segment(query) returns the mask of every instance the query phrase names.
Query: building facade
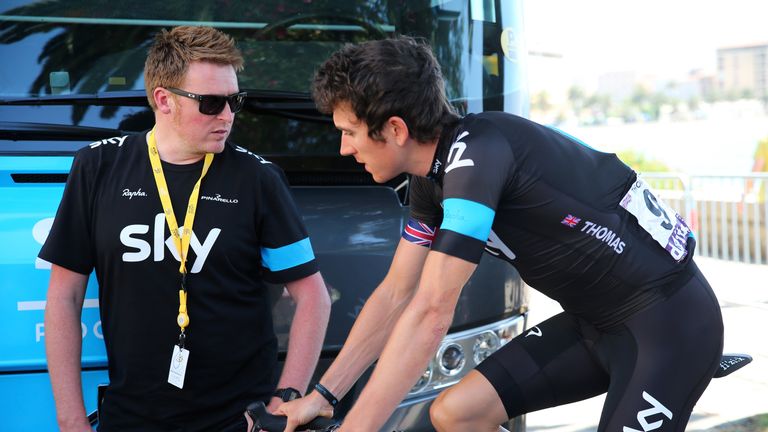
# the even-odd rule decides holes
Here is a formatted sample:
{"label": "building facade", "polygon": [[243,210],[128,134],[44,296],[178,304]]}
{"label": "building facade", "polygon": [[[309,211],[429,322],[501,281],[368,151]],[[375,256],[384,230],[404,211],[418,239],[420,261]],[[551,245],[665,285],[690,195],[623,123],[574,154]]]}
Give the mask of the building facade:
{"label": "building facade", "polygon": [[718,89],[723,96],[730,97],[753,97],[768,102],[768,42],[761,44],[741,46],[717,49],[718,73]]}

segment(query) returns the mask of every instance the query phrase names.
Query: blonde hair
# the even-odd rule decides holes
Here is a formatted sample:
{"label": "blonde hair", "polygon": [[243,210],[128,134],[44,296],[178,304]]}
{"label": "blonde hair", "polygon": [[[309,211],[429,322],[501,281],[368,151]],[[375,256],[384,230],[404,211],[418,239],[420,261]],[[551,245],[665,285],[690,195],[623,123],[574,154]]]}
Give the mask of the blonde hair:
{"label": "blonde hair", "polygon": [[180,86],[191,63],[195,61],[209,62],[221,65],[232,65],[236,71],[242,70],[244,61],[232,38],[220,31],[210,27],[187,26],[173,27],[170,31],[164,29],[156,35],[145,62],[144,76],[145,88],[150,105],[154,111],[156,107],[153,95],[155,87],[176,87]]}

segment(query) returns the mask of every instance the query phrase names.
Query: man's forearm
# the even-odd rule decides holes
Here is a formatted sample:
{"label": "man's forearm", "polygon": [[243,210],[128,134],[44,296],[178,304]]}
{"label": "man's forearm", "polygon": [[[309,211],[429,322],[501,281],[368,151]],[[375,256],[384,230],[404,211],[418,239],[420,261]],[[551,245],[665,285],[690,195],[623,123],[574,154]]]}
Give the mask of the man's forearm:
{"label": "man's forearm", "polygon": [[283,371],[278,384],[279,388],[293,387],[302,392],[306,390],[315,368],[321,351],[330,313],[330,303],[324,286],[321,281],[323,295],[314,295],[298,300],[290,331],[288,351]]}
{"label": "man's forearm", "polygon": [[81,367],[80,363],[82,342],[80,319],[80,305],[76,304],[76,300],[58,298],[49,296],[45,314],[46,349],[49,372],[56,406],[58,423],[62,431],[75,430],[91,430],[88,424],[83,399],[81,383]]}
{"label": "man's forearm", "polygon": [[423,373],[440,342],[447,332],[452,318],[452,310],[432,310],[414,305],[410,305],[397,324],[381,356],[374,372],[357,402],[346,418],[343,429],[348,431],[379,430],[419,377]]}
{"label": "man's forearm", "polygon": [[346,418],[342,427],[342,431],[371,431],[380,429],[425,369],[430,359],[450,327],[456,304],[462,288],[475,268],[475,264],[440,253],[432,252],[427,259],[418,290],[399,320],[368,383],[357,402]]}

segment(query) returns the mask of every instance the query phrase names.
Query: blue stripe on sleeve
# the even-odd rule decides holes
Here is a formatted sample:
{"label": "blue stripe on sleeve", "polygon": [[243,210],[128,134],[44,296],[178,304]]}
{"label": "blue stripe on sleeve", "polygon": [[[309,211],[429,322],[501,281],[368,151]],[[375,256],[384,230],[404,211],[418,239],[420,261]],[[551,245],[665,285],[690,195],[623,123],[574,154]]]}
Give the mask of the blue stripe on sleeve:
{"label": "blue stripe on sleeve", "polygon": [[482,204],[468,200],[456,198],[448,198],[443,201],[444,215],[441,230],[446,229],[486,242],[490,233],[495,215],[494,210]]}
{"label": "blue stripe on sleeve", "polygon": [[315,258],[309,238],[304,239],[288,245],[277,248],[270,248],[262,247],[261,250],[263,266],[274,272],[283,270],[298,266],[314,260]]}

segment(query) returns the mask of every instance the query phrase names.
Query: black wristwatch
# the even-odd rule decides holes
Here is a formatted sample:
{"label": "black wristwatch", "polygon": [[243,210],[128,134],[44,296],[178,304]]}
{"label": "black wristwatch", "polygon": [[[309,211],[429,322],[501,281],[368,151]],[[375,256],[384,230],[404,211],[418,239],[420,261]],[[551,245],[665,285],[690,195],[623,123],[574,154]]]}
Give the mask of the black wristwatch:
{"label": "black wristwatch", "polygon": [[291,401],[302,397],[301,393],[297,390],[293,388],[289,387],[287,388],[280,388],[275,390],[273,396],[279,398],[285,402]]}

